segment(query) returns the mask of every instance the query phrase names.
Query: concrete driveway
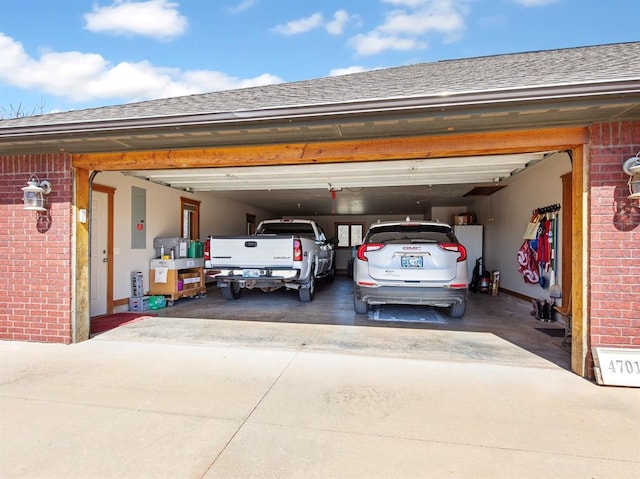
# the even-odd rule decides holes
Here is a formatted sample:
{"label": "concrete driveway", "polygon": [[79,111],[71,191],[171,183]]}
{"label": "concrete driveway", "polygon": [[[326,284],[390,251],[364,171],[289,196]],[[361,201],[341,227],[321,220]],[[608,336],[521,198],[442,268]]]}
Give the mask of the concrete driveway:
{"label": "concrete driveway", "polygon": [[183,318],[157,316],[121,327],[71,346],[0,342],[0,476],[4,478],[357,478],[575,478],[640,478],[640,390],[599,386],[495,333],[442,329]]}

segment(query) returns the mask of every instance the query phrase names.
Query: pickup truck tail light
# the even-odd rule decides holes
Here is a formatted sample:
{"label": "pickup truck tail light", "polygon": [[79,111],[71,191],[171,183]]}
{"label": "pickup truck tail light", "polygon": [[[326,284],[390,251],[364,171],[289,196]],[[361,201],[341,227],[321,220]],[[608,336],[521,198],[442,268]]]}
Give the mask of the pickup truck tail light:
{"label": "pickup truck tail light", "polygon": [[293,246],[293,257],[294,261],[302,261],[303,259],[303,253],[302,244],[300,240],[296,239],[294,239]]}
{"label": "pickup truck tail light", "polygon": [[450,251],[454,251],[459,253],[457,260],[458,263],[467,259],[467,253],[466,249],[462,244],[456,243],[446,243],[438,245],[443,249]]}
{"label": "pickup truck tail light", "polygon": [[204,260],[206,261],[211,259],[210,244],[211,242],[207,239],[204,244],[204,252],[203,257],[204,255]]}
{"label": "pickup truck tail light", "polygon": [[357,251],[357,258],[362,261],[368,261],[366,254],[371,251],[376,251],[380,250],[384,248],[385,244],[373,243],[367,243],[360,246]]}

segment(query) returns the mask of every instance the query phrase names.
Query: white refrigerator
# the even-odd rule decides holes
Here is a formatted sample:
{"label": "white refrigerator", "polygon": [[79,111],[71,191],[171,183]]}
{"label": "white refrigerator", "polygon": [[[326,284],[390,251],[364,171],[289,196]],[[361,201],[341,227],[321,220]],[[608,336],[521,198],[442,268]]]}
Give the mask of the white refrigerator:
{"label": "white refrigerator", "polygon": [[474,267],[478,258],[483,257],[483,225],[454,225],[454,233],[458,240],[467,250],[467,262],[468,282],[471,282]]}

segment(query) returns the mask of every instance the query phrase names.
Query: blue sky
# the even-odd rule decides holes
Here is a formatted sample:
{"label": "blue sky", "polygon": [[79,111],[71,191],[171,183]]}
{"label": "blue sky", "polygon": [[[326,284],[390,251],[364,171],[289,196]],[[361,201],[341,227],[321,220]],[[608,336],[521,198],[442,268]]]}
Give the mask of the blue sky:
{"label": "blue sky", "polygon": [[274,83],[295,81],[366,70],[450,59],[640,40],[640,0],[137,0],[30,0],[26,1],[0,0],[0,117],[63,111]]}

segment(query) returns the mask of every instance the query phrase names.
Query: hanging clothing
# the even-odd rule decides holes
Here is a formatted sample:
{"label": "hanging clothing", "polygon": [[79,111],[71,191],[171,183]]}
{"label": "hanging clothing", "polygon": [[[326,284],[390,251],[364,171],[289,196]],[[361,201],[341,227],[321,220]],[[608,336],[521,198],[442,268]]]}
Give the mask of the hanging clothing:
{"label": "hanging clothing", "polygon": [[518,271],[523,274],[524,280],[526,283],[535,284],[539,282],[539,264],[536,251],[532,249],[529,240],[525,240],[517,253],[517,258],[519,266]]}

